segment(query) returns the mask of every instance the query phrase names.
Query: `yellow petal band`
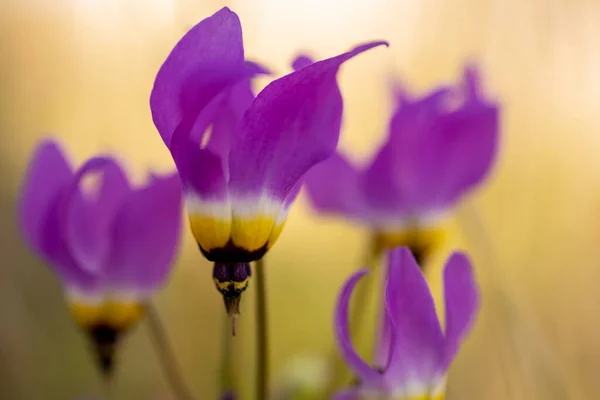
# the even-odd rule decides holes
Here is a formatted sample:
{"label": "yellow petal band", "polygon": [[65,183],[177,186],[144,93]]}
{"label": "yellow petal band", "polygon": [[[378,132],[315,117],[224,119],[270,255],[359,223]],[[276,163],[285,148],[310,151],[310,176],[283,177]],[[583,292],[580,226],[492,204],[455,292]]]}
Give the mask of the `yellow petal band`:
{"label": "yellow petal band", "polygon": [[226,220],[195,213],[190,215],[189,219],[192,232],[196,240],[203,250],[207,252],[223,248],[230,245],[248,252],[254,252],[266,247],[268,249],[273,245],[280,235],[283,228],[284,222],[277,223],[274,217],[266,215],[258,215],[254,217],[243,218],[235,217],[230,220]]}
{"label": "yellow petal band", "polygon": [[69,305],[74,320],[83,328],[88,328],[104,324],[118,330],[125,330],[137,322],[142,316],[144,312],[144,305],[137,302],[120,302],[111,300],[95,304],[88,304],[83,302],[73,301]]}

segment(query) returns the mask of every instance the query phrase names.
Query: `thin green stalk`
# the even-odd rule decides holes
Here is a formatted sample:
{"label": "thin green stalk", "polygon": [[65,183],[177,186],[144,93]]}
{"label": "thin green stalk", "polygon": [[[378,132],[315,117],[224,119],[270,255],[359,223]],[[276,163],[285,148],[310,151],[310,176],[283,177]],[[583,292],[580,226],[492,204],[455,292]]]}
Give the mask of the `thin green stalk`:
{"label": "thin green stalk", "polygon": [[[371,287],[378,281],[378,275],[373,273],[376,269],[378,264],[378,258],[375,240],[371,239],[365,251],[361,265],[362,268],[367,268],[371,273],[357,286],[353,295],[353,305],[350,311],[349,327],[350,332],[354,334],[354,338],[358,343],[362,343],[367,330],[357,328],[365,325],[363,321],[367,313],[365,312],[368,304],[368,295],[373,292]],[[340,356],[336,348],[333,349],[329,357],[331,376],[329,385],[326,389],[324,398],[329,399],[339,388],[348,384],[351,376],[344,361]]]}
{"label": "thin green stalk", "polygon": [[256,380],[256,400],[268,400],[269,365],[268,342],[268,325],[267,304],[266,281],[266,273],[264,260],[257,260],[255,265],[256,285],[256,345],[257,357]]}
{"label": "thin green stalk", "polygon": [[166,378],[175,396],[179,400],[193,400],[194,398],[184,381],[183,376],[178,367],[175,356],[170,344],[166,331],[154,306],[150,302],[146,307],[146,319],[153,343],[155,349]]}
{"label": "thin green stalk", "polygon": [[223,323],[223,335],[222,333],[223,342],[220,377],[220,392],[221,396],[226,396],[224,395],[234,393],[238,390],[236,376],[234,367],[233,354],[234,337],[232,334],[231,329],[232,319],[228,316],[226,314]]}

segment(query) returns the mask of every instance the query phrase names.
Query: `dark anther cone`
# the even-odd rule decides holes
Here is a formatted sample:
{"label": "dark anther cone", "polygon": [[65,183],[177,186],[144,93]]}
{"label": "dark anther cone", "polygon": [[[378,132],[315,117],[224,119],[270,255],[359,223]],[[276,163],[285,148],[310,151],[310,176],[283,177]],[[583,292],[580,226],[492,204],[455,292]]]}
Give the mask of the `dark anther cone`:
{"label": "dark anther cone", "polygon": [[418,245],[412,245],[408,247],[411,251],[413,255],[421,270],[425,270],[425,264],[427,260],[429,254],[429,250],[428,246]]}
{"label": "dark anther cone", "polygon": [[99,369],[105,378],[108,379],[111,377],[114,370],[114,366],[115,356],[119,341],[121,336],[122,330],[118,329],[106,324],[99,324],[88,328],[87,332],[92,343],[93,350],[95,354]]}
{"label": "dark anther cone", "polygon": [[[251,275],[250,263],[229,263],[215,262],[213,269],[213,277],[217,290],[222,294],[226,310],[228,315],[235,319],[240,313],[239,307],[242,293],[247,289]],[[235,328],[235,321],[233,321],[234,326]]]}

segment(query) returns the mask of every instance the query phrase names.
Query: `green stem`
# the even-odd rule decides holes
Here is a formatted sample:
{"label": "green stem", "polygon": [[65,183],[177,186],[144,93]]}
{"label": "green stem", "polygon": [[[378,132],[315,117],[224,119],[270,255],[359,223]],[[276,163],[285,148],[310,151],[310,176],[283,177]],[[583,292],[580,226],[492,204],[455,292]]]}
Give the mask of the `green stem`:
{"label": "green stem", "polygon": [[220,394],[224,396],[228,393],[235,393],[237,388],[233,359],[233,351],[234,337],[231,333],[231,321],[230,317],[226,315],[223,324],[224,324],[222,337],[224,341],[222,351],[220,386],[221,388]]}
{"label": "green stem", "polygon": [[269,365],[268,355],[268,324],[267,305],[266,282],[266,273],[264,259],[256,261],[255,275],[256,274],[256,341],[257,361],[256,380],[256,400],[268,400],[268,395]]}
{"label": "green stem", "polygon": [[[355,340],[359,343],[364,342],[364,335],[357,335],[367,331],[363,329],[357,330],[357,327],[365,326],[363,321],[367,313],[365,311],[368,304],[368,296],[372,291],[372,287],[378,280],[378,276],[372,276],[377,267],[377,263],[378,259],[375,241],[371,239],[364,254],[361,267],[369,270],[370,274],[356,287],[352,306],[350,312],[349,326],[350,332],[355,334]],[[351,376],[344,361],[340,356],[338,351],[335,348],[330,355],[331,377],[329,384],[325,392],[325,398],[328,399],[341,387],[346,386]]]}
{"label": "green stem", "polygon": [[189,389],[183,380],[183,376],[178,368],[175,356],[170,344],[166,331],[154,306],[150,302],[146,307],[146,319],[150,332],[154,347],[158,356],[166,378],[175,396],[179,400],[193,400],[194,398],[191,394]]}

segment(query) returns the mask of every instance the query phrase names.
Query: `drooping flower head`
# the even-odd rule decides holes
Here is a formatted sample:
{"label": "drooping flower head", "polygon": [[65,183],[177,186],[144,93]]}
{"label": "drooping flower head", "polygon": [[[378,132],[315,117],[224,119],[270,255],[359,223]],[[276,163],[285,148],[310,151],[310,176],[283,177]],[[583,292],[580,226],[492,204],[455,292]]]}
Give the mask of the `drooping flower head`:
{"label": "drooping flower head", "polygon": [[25,239],[31,248],[47,262],[64,284],[66,297],[75,320],[90,336],[96,348],[100,366],[107,375],[111,372],[116,345],[122,334],[140,319],[147,299],[166,282],[175,255],[180,235],[182,200],[179,178],[176,174],[165,177],[152,177],[145,186],[135,188],[131,186],[117,161],[111,157],[93,157],[74,171],[57,142],[45,139],[36,149],[24,180],[19,207],[20,226]]}
{"label": "drooping flower head", "polygon": [[396,108],[390,121],[386,140],[372,160],[364,167],[356,167],[344,155],[339,153],[312,169],[306,176],[307,192],[315,208],[321,212],[342,215],[366,225],[374,232],[380,249],[406,245],[413,250],[419,262],[439,242],[443,234],[442,217],[449,213],[461,197],[483,181],[488,174],[496,155],[499,129],[498,106],[483,96],[476,70],[469,66],[465,71],[462,84],[451,87],[439,87],[420,97],[414,97],[396,86],[394,92]]}
{"label": "drooping flower head", "polygon": [[365,270],[359,271],[347,281],[341,292],[336,311],[335,330],[340,351],[348,366],[359,379],[359,386],[340,393],[335,399],[377,399],[381,396],[396,400],[443,400],[447,372],[464,338],[468,333],[478,311],[479,294],[468,257],[460,253],[454,253],[445,264],[444,276],[445,330],[440,326],[431,292],[423,274],[408,248],[400,248],[390,253],[389,278],[386,284],[385,303],[390,325],[389,337],[381,343],[384,356],[382,364],[372,367],[362,360],[353,348],[348,327],[348,309],[351,295],[360,278],[366,274]]}
{"label": "drooping flower head", "polygon": [[226,7],[196,25],[177,43],[158,72],[150,100],[153,120],[165,144],[169,148],[181,177],[192,232],[203,254],[216,265],[212,275],[224,298],[229,314],[236,314],[240,295],[247,286],[250,275],[250,262],[260,259],[279,237],[289,209],[299,190],[301,177],[313,166],[333,154],[338,140],[342,114],[342,100],[336,79],[337,71],[345,61],[384,42],[365,44],[338,56],[318,62],[273,81],[254,98],[249,79],[265,70],[256,64],[245,61],[240,22],[236,14]]}

